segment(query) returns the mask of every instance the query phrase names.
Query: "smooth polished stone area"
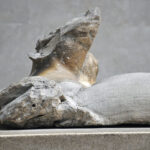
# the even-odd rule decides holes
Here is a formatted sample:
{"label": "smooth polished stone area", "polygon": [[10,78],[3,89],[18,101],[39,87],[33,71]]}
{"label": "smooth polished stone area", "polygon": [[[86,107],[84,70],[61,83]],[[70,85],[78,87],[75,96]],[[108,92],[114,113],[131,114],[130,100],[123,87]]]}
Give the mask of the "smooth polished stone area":
{"label": "smooth polished stone area", "polygon": [[46,129],[24,130],[0,130],[0,150],[149,150],[150,148],[150,128],[85,128],[80,129]]}

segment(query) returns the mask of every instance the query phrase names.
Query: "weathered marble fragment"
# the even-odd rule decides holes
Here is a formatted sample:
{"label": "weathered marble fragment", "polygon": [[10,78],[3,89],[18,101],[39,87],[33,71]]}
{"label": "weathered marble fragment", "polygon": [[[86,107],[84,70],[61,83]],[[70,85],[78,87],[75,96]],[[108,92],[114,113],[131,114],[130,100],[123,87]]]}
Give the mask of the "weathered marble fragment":
{"label": "weathered marble fragment", "polygon": [[[50,127],[76,127],[99,126],[111,125],[128,124],[139,124],[150,125],[150,73],[134,73],[132,74],[128,74],[116,76],[109,79],[92,87],[86,89],[82,87],[83,86],[76,82],[63,82],[57,83],[54,81],[50,81],[43,77],[29,77],[24,79],[18,83],[11,86],[5,89],[0,92],[0,104],[1,108],[0,113],[0,124],[4,126],[19,128],[27,128]],[[18,95],[18,88],[22,91]],[[10,92],[12,94],[7,94]]]}
{"label": "weathered marble fragment", "polygon": [[117,75],[106,80],[89,88],[85,89],[85,91],[79,93],[78,96],[80,98],[76,98],[76,102],[80,106],[88,109],[97,114],[102,118],[103,122],[100,124],[107,125],[132,124],[136,124],[143,125],[141,124],[150,125],[150,73],[128,73],[130,74]]}
{"label": "weathered marble fragment", "polygon": [[[29,55],[29,57],[32,61],[33,63],[32,68],[31,75],[37,75],[46,77],[51,80],[61,81],[67,79],[77,81],[84,85],[85,86],[90,86],[96,82],[96,78],[98,70],[98,65],[97,61],[93,55],[88,53],[88,52],[97,33],[100,22],[99,10],[97,7],[95,10],[91,11],[87,11],[84,16],[79,17],[74,19],[69,22],[67,22],[65,26],[58,28],[55,32],[51,32],[48,36],[43,39],[38,41],[36,45],[36,52]],[[87,53],[88,55],[86,58]]]}
{"label": "weathered marble fragment", "polygon": [[[71,82],[63,82],[57,85],[55,81],[50,81],[43,77],[27,77],[18,83],[11,86],[5,89],[0,92],[0,104],[1,108],[0,113],[0,124],[6,127],[21,128],[26,128],[49,127],[54,127],[63,126],[67,127],[78,126],[83,126],[96,125],[99,121],[99,117],[91,111],[83,107],[78,106],[74,100],[73,102],[73,98],[81,89],[82,91],[82,87],[80,84]],[[18,89],[21,91],[18,93]]]}
{"label": "weathered marble fragment", "polygon": [[100,126],[110,125],[131,124],[139,124],[150,125],[150,73],[135,73],[116,76],[106,80],[89,88],[85,88],[84,86],[88,87],[95,83],[98,70],[98,63],[94,56],[88,52],[98,29],[99,21],[98,8],[93,11],[89,11],[82,17],[77,18],[68,23],[64,26],[49,34],[48,37],[38,41],[35,54],[29,55],[33,62],[31,76],[25,78],[19,82],[8,87],[0,91],[0,126],[18,128],[35,128],[66,127],[77,127]]}

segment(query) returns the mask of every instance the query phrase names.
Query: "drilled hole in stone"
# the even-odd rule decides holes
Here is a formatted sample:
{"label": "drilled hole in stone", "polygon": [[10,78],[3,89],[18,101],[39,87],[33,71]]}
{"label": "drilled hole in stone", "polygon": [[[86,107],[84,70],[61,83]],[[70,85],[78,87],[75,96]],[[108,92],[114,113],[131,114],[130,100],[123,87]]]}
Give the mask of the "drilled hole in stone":
{"label": "drilled hole in stone", "polygon": [[59,97],[61,101],[62,102],[66,101],[66,99],[63,95]]}
{"label": "drilled hole in stone", "polygon": [[32,104],[32,107],[36,107],[36,104]]}

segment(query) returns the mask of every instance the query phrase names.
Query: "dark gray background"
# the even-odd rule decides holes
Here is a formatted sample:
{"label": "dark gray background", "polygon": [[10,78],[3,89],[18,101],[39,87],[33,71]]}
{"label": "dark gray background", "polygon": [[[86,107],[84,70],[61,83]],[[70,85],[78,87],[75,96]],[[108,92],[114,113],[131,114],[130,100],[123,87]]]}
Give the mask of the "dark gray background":
{"label": "dark gray background", "polygon": [[99,72],[98,81],[110,76],[117,74],[129,72],[149,72],[150,70],[149,63],[150,65],[150,50],[149,46],[150,40],[150,0],[0,0],[0,88],[6,87],[9,83],[20,80],[23,77],[29,74],[31,67],[31,63],[27,56],[28,53],[34,50],[36,42],[39,38],[48,33],[72,18],[78,16],[85,11],[96,6],[100,7],[101,11],[102,21],[98,34],[92,46],[91,50],[99,61],[100,70]]}

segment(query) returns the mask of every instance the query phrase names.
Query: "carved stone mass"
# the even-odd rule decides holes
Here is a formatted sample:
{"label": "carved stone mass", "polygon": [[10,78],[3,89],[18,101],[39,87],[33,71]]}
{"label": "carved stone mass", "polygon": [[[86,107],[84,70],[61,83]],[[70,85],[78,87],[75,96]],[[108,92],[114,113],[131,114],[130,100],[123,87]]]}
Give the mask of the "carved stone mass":
{"label": "carved stone mass", "polygon": [[98,71],[98,63],[93,54],[89,53],[89,50],[97,32],[100,22],[99,11],[97,8],[93,11],[87,11],[83,17],[76,18],[69,22],[64,26],[51,33],[43,39],[38,41],[36,47],[36,51],[28,57],[33,61],[31,76],[25,78],[18,83],[12,84],[8,87],[0,91],[0,126],[12,128],[39,128],[62,127],[78,127],[97,126],[99,127],[107,125],[133,124],[150,125],[150,73],[135,73],[116,76],[106,80],[98,84],[92,85],[96,82],[96,78]]}
{"label": "carved stone mass", "polygon": [[32,68],[31,75],[38,75],[46,77],[50,80],[62,81],[63,80],[71,80],[79,82],[85,86],[90,86],[96,82],[96,78],[98,71],[98,65],[97,61],[94,56],[90,53],[88,52],[96,35],[100,23],[99,10],[97,7],[94,11],[87,11],[84,16],[76,18],[67,23],[66,24],[65,26],[58,28],[55,32],[51,32],[48,36],[43,39],[38,41],[36,45],[36,52],[32,54],[30,54],[30,58],[33,62]]}

